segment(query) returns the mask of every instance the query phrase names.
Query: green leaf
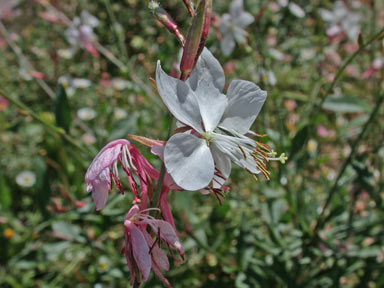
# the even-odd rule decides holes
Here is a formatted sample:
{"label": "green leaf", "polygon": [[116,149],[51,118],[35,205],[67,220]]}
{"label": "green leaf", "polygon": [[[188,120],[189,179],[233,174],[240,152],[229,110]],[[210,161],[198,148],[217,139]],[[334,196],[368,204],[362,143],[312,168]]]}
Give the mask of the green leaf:
{"label": "green leaf", "polygon": [[56,95],[56,99],[54,103],[54,111],[57,125],[62,128],[67,132],[68,132],[72,121],[71,113],[71,109],[69,103],[66,93],[65,88],[61,85],[59,85],[57,89]]}
{"label": "green leaf", "polygon": [[52,226],[53,231],[55,232],[62,237],[64,237],[69,240],[76,240],[77,242],[84,243],[86,242],[86,239],[82,236],[80,235],[81,231],[79,227],[72,224],[67,223],[65,222],[59,221],[53,223]]}
{"label": "green leaf", "polygon": [[292,159],[303,147],[307,141],[310,128],[310,126],[308,125],[306,125],[298,131],[292,141],[291,151],[290,152],[288,156],[289,156],[289,160],[288,161]]}
{"label": "green leaf", "polygon": [[12,203],[11,192],[3,176],[0,176],[0,207],[3,209],[9,208],[11,204]]}
{"label": "green leaf", "polygon": [[370,107],[359,98],[345,95],[345,96],[338,97],[334,96],[329,96],[325,101],[322,108],[328,110],[335,112],[352,113],[356,113],[369,111]]}

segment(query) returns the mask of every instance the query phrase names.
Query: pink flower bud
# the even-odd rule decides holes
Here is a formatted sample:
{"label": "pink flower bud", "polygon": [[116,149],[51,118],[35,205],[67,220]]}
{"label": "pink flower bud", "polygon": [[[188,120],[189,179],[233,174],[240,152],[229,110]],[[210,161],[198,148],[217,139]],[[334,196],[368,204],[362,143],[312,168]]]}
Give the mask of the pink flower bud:
{"label": "pink flower bud", "polygon": [[192,18],[194,15],[194,11],[193,6],[191,0],[183,0],[184,4],[186,7],[188,11],[188,12]]}
{"label": "pink flower bud", "polygon": [[158,20],[172,33],[176,35],[183,46],[184,46],[185,40],[184,36],[183,35],[175,21],[172,18],[164,9],[160,7],[158,3],[154,1],[149,2],[149,7],[152,11]]}
{"label": "pink flower bud", "polygon": [[206,38],[207,38],[209,31],[210,20],[212,9],[212,0],[201,0],[198,7],[194,17],[191,25],[188,31],[186,42],[184,46],[183,54],[180,65],[181,78],[184,82],[188,78],[194,67],[204,47]]}

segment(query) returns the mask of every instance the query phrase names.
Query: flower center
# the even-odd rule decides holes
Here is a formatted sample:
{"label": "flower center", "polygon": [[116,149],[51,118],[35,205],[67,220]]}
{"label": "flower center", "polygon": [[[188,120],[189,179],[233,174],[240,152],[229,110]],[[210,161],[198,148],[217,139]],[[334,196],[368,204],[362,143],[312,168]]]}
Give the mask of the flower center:
{"label": "flower center", "polygon": [[210,142],[211,144],[214,140],[214,137],[212,133],[213,132],[208,131],[206,133],[205,131],[202,135],[202,137],[205,141],[206,140],[207,145],[210,146]]}

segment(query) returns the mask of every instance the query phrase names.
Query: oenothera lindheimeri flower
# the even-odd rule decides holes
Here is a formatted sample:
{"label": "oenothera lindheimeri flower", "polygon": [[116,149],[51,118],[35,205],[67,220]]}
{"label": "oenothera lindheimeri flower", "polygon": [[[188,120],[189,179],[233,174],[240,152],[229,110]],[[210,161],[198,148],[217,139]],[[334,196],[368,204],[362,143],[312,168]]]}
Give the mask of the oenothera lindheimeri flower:
{"label": "oenothera lindheimeri flower", "polygon": [[73,49],[72,53],[73,53],[80,48],[84,48],[94,56],[99,56],[98,52],[94,44],[97,38],[93,31],[93,29],[99,25],[99,21],[96,17],[92,15],[84,9],[81,13],[80,17],[75,17],[72,22],[70,26],[65,33],[67,41],[71,44]]}
{"label": "oenothera lindheimeri flower", "polygon": [[[158,171],[154,169],[144,156],[141,155],[134,145],[127,140],[123,139],[119,139],[113,141],[108,144],[100,151],[91,164],[88,169],[85,178],[87,185],[87,191],[92,192],[92,196],[96,204],[96,209],[101,210],[105,205],[107,201],[109,192],[112,188],[112,180],[121,193],[124,191],[119,178],[118,167],[117,165],[119,161],[128,179],[130,187],[134,196],[134,203],[141,202],[142,207],[146,208],[147,202],[147,194],[149,185],[151,185],[152,179],[157,179],[159,175]],[[140,178],[140,196],[139,193],[139,189],[134,177],[134,173]]]}
{"label": "oenothera lindheimeri flower", "polygon": [[[266,163],[270,160],[280,160],[284,162],[286,158],[283,153],[279,158],[274,158],[274,152],[266,145],[256,141],[245,135],[250,134],[257,135],[249,130],[261,109],[268,94],[252,82],[241,80],[235,80],[230,83],[226,96],[222,93],[225,83],[225,78],[223,69],[208,49],[205,48],[187,83],[169,76],[163,71],[159,61],[157,66],[156,77],[156,82],[159,93],[163,101],[175,118],[193,130],[191,131],[174,134],[167,142],[164,149],[164,163],[167,170],[177,185],[186,190],[198,190],[209,186],[213,181],[220,185],[223,179],[227,179],[231,170],[231,160],[238,165],[254,175],[262,173],[269,179],[269,173],[266,168]],[[220,172],[219,176],[214,174],[216,170]]]}
{"label": "oenothera lindheimeri flower", "polygon": [[252,23],[254,22],[254,17],[248,12],[244,11],[243,4],[243,0],[233,0],[230,5],[229,15],[227,13],[222,16],[219,29],[223,37],[220,44],[221,45],[221,49],[224,55],[227,56],[232,52],[235,46],[235,41],[238,43],[244,43],[246,39],[247,33],[244,29]]}
{"label": "oenothera lindheimeri flower", "polygon": [[[142,276],[143,281],[147,281],[151,268],[166,286],[170,287],[170,283],[160,272],[169,270],[169,264],[167,256],[160,248],[160,243],[164,243],[173,256],[170,246],[175,247],[182,259],[184,256],[184,251],[174,229],[171,224],[165,221],[156,219],[146,213],[152,209],[140,210],[139,205],[134,205],[127,214],[124,222],[125,230],[125,245],[123,249],[130,270],[131,284],[133,284],[135,277],[137,277],[139,284]],[[150,226],[153,232],[154,238],[147,232],[147,226]],[[139,269],[135,270],[135,265]],[[136,276],[136,270],[139,272]],[[179,260],[174,256],[177,261]]]}

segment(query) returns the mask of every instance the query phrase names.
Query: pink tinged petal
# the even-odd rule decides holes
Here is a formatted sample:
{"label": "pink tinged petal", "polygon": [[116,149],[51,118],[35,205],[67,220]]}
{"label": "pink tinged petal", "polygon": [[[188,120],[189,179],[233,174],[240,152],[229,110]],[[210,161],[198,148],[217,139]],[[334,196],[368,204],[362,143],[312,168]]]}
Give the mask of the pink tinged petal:
{"label": "pink tinged petal", "polygon": [[156,75],[156,82],[159,94],[165,104],[169,110],[178,120],[200,132],[202,131],[201,126],[201,120],[198,103],[193,91],[189,87],[187,84],[180,80],[169,76],[162,70],[160,63],[158,60]]}
{"label": "pink tinged petal", "polygon": [[102,171],[109,167],[117,161],[120,154],[121,154],[121,150],[123,145],[130,145],[129,141],[122,139],[117,140],[113,141],[106,145],[98,154],[92,162],[87,171],[85,178],[86,182],[91,182],[97,178]]}
{"label": "pink tinged petal", "polygon": [[161,270],[163,270],[168,271],[170,266],[167,255],[160,249],[158,243],[154,245],[153,245],[155,241],[152,238],[148,233],[146,230],[142,231],[145,238],[149,247],[152,247],[151,253],[152,255],[152,261],[156,263],[157,267]]}
{"label": "pink tinged petal", "polygon": [[191,88],[195,91],[197,88],[201,80],[205,80],[206,82],[213,83],[214,85],[220,92],[223,91],[225,83],[225,77],[223,69],[218,61],[206,47],[204,49],[197,63],[195,68],[192,72],[190,77],[188,81]]}
{"label": "pink tinged petal", "polygon": [[135,278],[135,271],[133,263],[131,246],[129,242],[129,236],[127,232],[125,232],[125,245],[123,249],[124,253],[126,257],[127,264],[130,272],[130,284],[133,285]]}
{"label": "pink tinged petal", "polygon": [[163,283],[166,287],[172,287],[168,280],[163,276],[158,266],[154,263],[152,263],[152,269],[153,271],[156,275]]}
{"label": "pink tinged petal", "polygon": [[148,278],[151,268],[151,258],[149,252],[149,248],[143,235],[139,228],[138,228],[131,222],[126,220],[124,224],[129,234],[131,245],[132,243],[132,250],[135,261],[140,271],[143,276],[143,280],[146,281]]}
{"label": "pink tinged petal", "polygon": [[213,87],[213,82],[208,79],[200,79],[196,90],[196,94],[200,109],[200,113],[203,120],[205,131],[213,131],[217,126],[221,119],[226,108],[228,103],[227,98],[224,94],[221,94],[219,90],[214,86]]}
{"label": "pink tinged petal", "polygon": [[147,172],[149,176],[154,179],[158,179],[159,175],[159,173],[147,160],[144,156],[140,154],[140,153],[134,145],[130,145],[129,149],[133,159],[134,165],[138,168],[138,172],[141,177],[144,179]]}
{"label": "pink tinged petal", "polygon": [[130,219],[135,215],[140,212],[140,209],[138,205],[134,205],[128,212],[126,215],[125,219],[128,220]]}
{"label": "pink tinged petal", "polygon": [[267,97],[267,92],[260,89],[258,86],[251,82],[243,80],[233,80],[228,89],[227,95],[229,100],[228,103],[228,107],[223,116],[222,121],[219,126],[229,129],[232,129],[241,134],[247,133],[260,111]]}
{"label": "pink tinged petal", "polygon": [[110,174],[109,168],[107,168],[99,175],[98,179],[94,180],[92,186],[92,197],[96,205],[96,210],[98,211],[104,208],[108,199],[109,190],[111,189],[111,185]]}
{"label": "pink tinged petal", "polygon": [[171,224],[165,221],[161,220],[156,220],[154,221],[149,223],[154,231],[155,234],[158,234],[160,229],[160,236],[162,240],[163,241],[177,249],[181,257],[184,259],[184,251],[179,240],[175,230],[171,225]]}
{"label": "pink tinged petal", "polygon": [[162,188],[160,196],[160,206],[163,217],[166,221],[170,223],[175,230],[176,232],[176,228],[174,222],[173,216],[168,203],[168,195],[170,191],[170,189],[167,185],[163,185]]}
{"label": "pink tinged petal", "polygon": [[158,145],[152,146],[151,151],[151,153],[157,156],[163,161],[164,155],[165,144],[163,145]]}
{"label": "pink tinged petal", "polygon": [[192,191],[201,189],[207,186],[212,180],[214,173],[214,162],[209,148],[204,140],[190,134],[174,134],[168,141],[165,147],[164,156],[164,163],[169,174],[170,174],[177,185],[186,190]]}

